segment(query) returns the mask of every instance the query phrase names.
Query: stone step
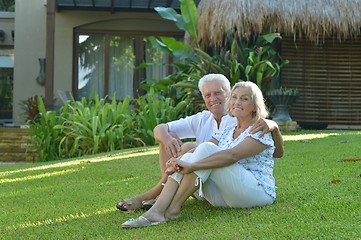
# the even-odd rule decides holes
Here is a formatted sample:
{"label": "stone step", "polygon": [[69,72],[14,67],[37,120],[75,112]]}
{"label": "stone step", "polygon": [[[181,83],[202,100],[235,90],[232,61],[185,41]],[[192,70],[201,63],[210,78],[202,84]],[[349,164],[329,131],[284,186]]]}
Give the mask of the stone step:
{"label": "stone step", "polygon": [[8,129],[0,128],[0,142],[17,141],[25,141],[25,143],[30,136],[28,129]]}
{"label": "stone step", "polygon": [[21,138],[15,139],[17,138],[13,139],[15,138],[1,138],[0,136],[0,143],[8,144],[13,143],[26,144],[28,140],[28,138]]}
{"label": "stone step", "polygon": [[29,129],[25,128],[0,128],[0,134],[3,133],[10,133],[15,134],[20,133],[24,134],[22,133],[29,133]]}
{"label": "stone step", "polygon": [[[10,142],[8,143],[0,142],[0,153],[25,153],[27,148],[27,143],[21,142]],[[29,146],[29,152],[31,149],[30,144]]]}
{"label": "stone step", "polygon": [[31,151],[31,147],[29,147],[28,152],[26,152],[27,146],[27,141],[29,137],[29,129],[13,128],[0,128],[0,162],[34,162],[34,155]]}
{"label": "stone step", "polygon": [[34,162],[34,155],[27,153],[29,154],[21,153],[0,153],[0,161],[3,162]]}

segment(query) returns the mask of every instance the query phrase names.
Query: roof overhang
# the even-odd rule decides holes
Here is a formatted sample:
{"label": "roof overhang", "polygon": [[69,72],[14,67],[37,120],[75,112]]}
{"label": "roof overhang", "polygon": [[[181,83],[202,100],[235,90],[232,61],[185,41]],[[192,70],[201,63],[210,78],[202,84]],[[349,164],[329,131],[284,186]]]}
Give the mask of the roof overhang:
{"label": "roof overhang", "polygon": [[[180,4],[179,0],[56,0],[56,7],[57,11],[106,11],[114,13],[115,12],[154,12],[154,7],[163,7],[172,8],[178,11],[180,10]],[[197,6],[201,0],[195,0]]]}

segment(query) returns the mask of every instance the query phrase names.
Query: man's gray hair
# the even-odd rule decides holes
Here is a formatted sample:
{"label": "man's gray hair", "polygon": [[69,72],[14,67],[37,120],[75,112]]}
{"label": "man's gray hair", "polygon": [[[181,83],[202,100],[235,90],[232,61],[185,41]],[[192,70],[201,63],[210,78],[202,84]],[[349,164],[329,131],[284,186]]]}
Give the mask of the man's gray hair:
{"label": "man's gray hair", "polygon": [[229,93],[231,88],[230,87],[230,83],[229,81],[224,75],[220,74],[208,74],[204,76],[199,80],[198,87],[202,94],[203,97],[202,87],[203,87],[205,83],[210,82],[217,81],[221,82],[222,86],[222,88],[228,95]]}
{"label": "man's gray hair", "polygon": [[255,108],[255,113],[254,111],[252,120],[257,120],[261,118],[266,118],[269,114],[265,104],[264,98],[262,92],[256,84],[252,82],[248,81],[242,81],[244,82],[239,82],[235,84],[232,88],[231,92],[228,97],[225,105],[230,116],[233,116],[230,111],[230,100],[232,96],[232,93],[239,87],[243,87],[250,88],[251,92],[251,99],[253,104]]}

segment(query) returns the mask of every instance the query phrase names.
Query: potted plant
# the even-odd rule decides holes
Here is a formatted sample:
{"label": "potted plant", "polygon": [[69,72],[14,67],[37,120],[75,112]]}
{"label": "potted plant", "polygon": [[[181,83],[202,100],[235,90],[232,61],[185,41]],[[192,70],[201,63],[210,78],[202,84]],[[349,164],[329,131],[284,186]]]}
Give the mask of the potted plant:
{"label": "potted plant", "polygon": [[297,89],[294,89],[282,87],[281,88],[268,91],[266,95],[270,100],[273,104],[276,110],[275,114],[272,120],[277,121],[292,121],[292,120],[289,113],[289,109],[299,96],[299,93]]}

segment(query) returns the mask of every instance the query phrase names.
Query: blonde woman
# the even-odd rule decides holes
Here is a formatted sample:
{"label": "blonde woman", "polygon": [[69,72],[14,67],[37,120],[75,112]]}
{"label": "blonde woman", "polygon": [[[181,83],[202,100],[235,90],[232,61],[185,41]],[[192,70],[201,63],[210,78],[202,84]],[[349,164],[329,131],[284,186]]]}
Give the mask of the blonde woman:
{"label": "blonde woman", "polygon": [[122,227],[131,228],[150,226],[165,222],[180,217],[181,207],[186,200],[198,189],[201,196],[214,206],[238,208],[247,208],[271,204],[276,200],[275,181],[273,177],[273,166],[274,162],[273,155],[275,148],[271,133],[267,133],[260,138],[261,131],[254,134],[249,133],[252,126],[258,119],[266,117],[268,113],[266,109],[261,91],[253,82],[239,82],[232,89],[226,105],[231,116],[237,117],[237,126],[233,125],[214,135],[210,141],[199,145],[193,153],[187,153],[180,158],[173,158],[168,161],[167,165],[174,168],[175,172],[169,178],[155,205],[137,219],[131,219],[122,224]]}

